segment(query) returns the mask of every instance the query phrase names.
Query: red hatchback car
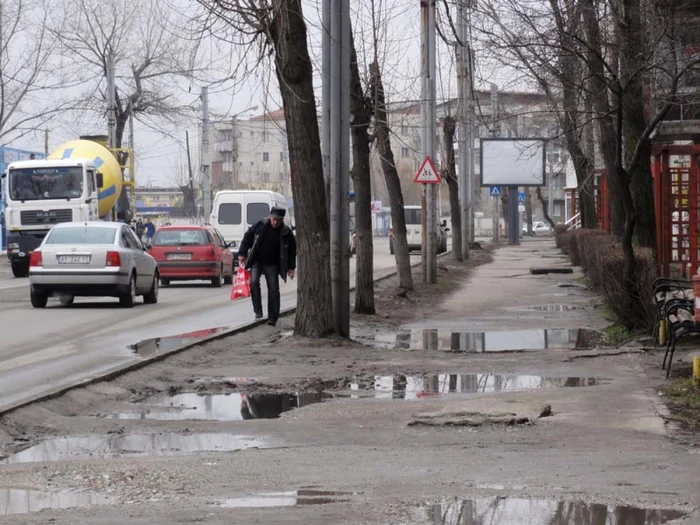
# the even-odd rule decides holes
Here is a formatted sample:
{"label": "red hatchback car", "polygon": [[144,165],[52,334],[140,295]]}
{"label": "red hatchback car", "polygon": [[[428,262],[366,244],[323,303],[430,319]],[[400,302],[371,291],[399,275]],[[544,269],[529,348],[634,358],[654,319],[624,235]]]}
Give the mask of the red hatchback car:
{"label": "red hatchback car", "polygon": [[224,284],[232,284],[234,271],[234,260],[233,255],[223,238],[217,230],[208,226],[166,226],[158,229],[148,247],[148,252],[157,260],[160,276],[160,281],[163,286],[169,285],[171,281],[180,280],[210,280],[213,287],[220,287]]}

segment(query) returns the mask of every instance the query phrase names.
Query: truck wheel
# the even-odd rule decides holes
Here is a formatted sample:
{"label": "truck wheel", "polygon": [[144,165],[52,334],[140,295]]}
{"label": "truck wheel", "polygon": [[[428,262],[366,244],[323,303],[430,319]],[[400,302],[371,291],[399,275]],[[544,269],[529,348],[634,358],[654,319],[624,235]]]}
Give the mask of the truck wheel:
{"label": "truck wheel", "polygon": [[144,304],[156,304],[158,301],[159,282],[160,282],[158,273],[156,271],[153,281],[152,286],[148,293],[144,294]]}
{"label": "truck wheel", "polygon": [[136,295],[136,282],[135,275],[132,274],[130,280],[128,287],[128,290],[119,297],[119,303],[121,307],[128,308],[133,308],[135,303]]}
{"label": "truck wheel", "polygon": [[48,295],[44,293],[36,291],[32,288],[30,291],[30,299],[31,303],[34,308],[45,308],[47,304],[48,300]]}
{"label": "truck wheel", "polygon": [[29,273],[29,263],[19,262],[12,261],[11,266],[12,272],[14,277],[19,278],[24,278],[28,277]]}
{"label": "truck wheel", "polygon": [[60,303],[65,306],[69,306],[73,304],[74,302],[74,296],[69,294],[62,294],[59,299]]}
{"label": "truck wheel", "polygon": [[224,279],[224,284],[228,285],[232,285],[233,283],[233,276],[235,272],[235,263],[232,263],[231,268],[231,273],[229,276],[225,276]]}

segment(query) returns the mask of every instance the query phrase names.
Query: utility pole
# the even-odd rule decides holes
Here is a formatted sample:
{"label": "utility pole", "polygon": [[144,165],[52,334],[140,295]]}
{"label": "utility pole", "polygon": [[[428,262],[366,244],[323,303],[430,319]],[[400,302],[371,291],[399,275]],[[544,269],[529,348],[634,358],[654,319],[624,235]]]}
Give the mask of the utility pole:
{"label": "utility pole", "polygon": [[321,136],[322,158],[323,173],[326,192],[327,207],[330,215],[331,203],[330,187],[331,127],[331,38],[331,6],[332,0],[323,0],[322,7],[322,102],[321,115],[322,123]]}
{"label": "utility pole", "polygon": [[[497,137],[498,133],[496,128],[498,119],[498,86],[492,82],[491,87],[491,137]],[[493,211],[493,242],[499,242],[500,238],[500,203],[501,197],[495,197],[493,203],[494,204]],[[483,155],[483,151],[481,151],[482,157]]]}
{"label": "utility pole", "polygon": [[188,167],[189,182],[190,194],[190,202],[192,217],[195,218],[197,214],[196,211],[196,200],[194,190],[194,185],[192,168],[191,159],[189,136],[188,130],[186,130],[186,144]]}
{"label": "utility pole", "polygon": [[[324,82],[323,95],[330,94],[330,110],[329,131],[324,133],[324,138],[330,138],[330,180],[331,266],[332,297],[335,333],[343,337],[349,337],[350,325],[349,260],[349,181],[350,159],[350,19],[349,0],[324,0],[323,13],[330,12],[330,28],[328,56],[330,60],[330,79],[324,69]],[[330,84],[327,92],[325,86]]]}
{"label": "utility pole", "polygon": [[473,145],[472,128],[473,124],[471,99],[470,58],[466,14],[466,0],[459,0],[458,20],[457,30],[458,34],[457,53],[459,108],[460,125],[459,130],[459,179],[458,183],[460,206],[460,224],[462,233],[461,246],[453,246],[452,250],[461,250],[463,259],[467,261],[470,257],[471,227],[473,220],[473,188],[473,164],[472,155]]}
{"label": "utility pole", "polygon": [[48,127],[45,128],[44,147],[46,157],[48,157],[49,153],[49,131]]}
{"label": "utility pole", "polygon": [[116,148],[116,92],[114,62],[112,51],[110,50],[107,55],[107,92],[108,114],[108,148]]}
{"label": "utility pole", "polygon": [[[549,164],[548,189],[548,214],[549,218],[553,221],[553,215],[554,179],[553,149],[553,145],[550,141],[547,148],[549,152],[548,156]],[[549,226],[549,233],[551,237],[554,234],[551,224]]]}
{"label": "utility pole", "polygon": [[237,120],[238,116],[237,114],[232,117],[232,153],[231,157],[232,167],[232,179],[231,181],[232,189],[238,189],[239,182],[238,177],[238,139]]}
{"label": "utility pole", "polygon": [[[422,141],[423,156],[435,160],[436,118],[436,41],[435,0],[422,0],[421,5],[422,39],[421,55],[422,61],[422,102],[421,115],[423,136]],[[429,284],[435,284],[437,280],[437,225],[438,221],[437,212],[437,188],[435,184],[423,184],[423,192],[425,199],[422,214],[423,232],[422,257],[424,268],[424,281]]]}
{"label": "utility pole", "polygon": [[208,222],[211,211],[211,191],[210,170],[209,147],[209,119],[208,96],[208,86],[203,86],[201,91],[202,111],[202,152],[203,206],[203,218],[204,222]]}

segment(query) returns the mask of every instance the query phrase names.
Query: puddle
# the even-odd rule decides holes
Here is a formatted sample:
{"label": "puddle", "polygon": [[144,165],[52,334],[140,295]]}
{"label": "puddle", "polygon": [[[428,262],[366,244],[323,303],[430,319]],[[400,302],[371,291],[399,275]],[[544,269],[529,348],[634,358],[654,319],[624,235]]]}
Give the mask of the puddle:
{"label": "puddle", "polygon": [[348,499],[336,498],[336,496],[346,496],[353,495],[353,493],[347,492],[326,491],[313,489],[301,489],[297,491],[259,493],[247,495],[243,495],[223,501],[219,506],[227,508],[249,508],[278,507],[304,505],[314,505],[345,502],[349,501]]}
{"label": "puddle", "polygon": [[215,328],[207,329],[166,337],[147,339],[127,347],[134,353],[146,357],[156,355],[162,352],[178,348],[182,346],[190,344],[207,337],[218,334],[230,329],[229,327],[219,327]]}
{"label": "puddle", "polygon": [[536,306],[524,307],[523,309],[527,310],[531,310],[549,312],[566,312],[570,311],[583,310],[587,309],[587,307],[583,306],[563,304],[547,304],[545,305],[540,305]]}
{"label": "puddle", "polygon": [[46,492],[38,490],[0,487],[0,516],[23,514],[36,512],[46,509],[63,509],[96,505],[104,505],[114,503],[111,499],[101,495],[84,492],[72,492],[68,491],[52,492]]}
{"label": "puddle", "polygon": [[469,332],[457,332],[434,329],[416,329],[392,334],[378,334],[371,343],[375,348],[410,350],[431,350],[461,352],[499,352],[553,349],[578,349],[593,348],[602,343],[605,337],[603,333],[588,329],[538,329],[507,331]]}
{"label": "puddle", "polygon": [[546,377],[525,375],[471,374],[445,374],[418,376],[411,376],[396,374],[392,376],[375,376],[373,384],[351,383],[350,387],[351,391],[373,390],[375,398],[398,399],[417,399],[433,395],[488,393],[532,390],[546,388],[577,387],[595,386],[601,384],[601,380],[597,378],[583,377],[550,378]]}
{"label": "puddle", "polygon": [[161,394],[150,397],[139,403],[139,410],[110,414],[104,417],[114,419],[142,419],[176,421],[187,420],[206,420],[225,421],[259,419],[272,419],[280,417],[283,412],[333,398],[331,394],[311,392],[313,393],[277,394],[244,394],[239,393],[208,395],[202,395],[195,393],[188,393],[172,396]]}
{"label": "puddle", "polygon": [[481,499],[456,501],[452,503],[431,505],[421,508],[430,525],[446,525],[450,524],[469,525],[520,525],[524,523],[531,525],[659,525],[683,517],[686,513],[675,510],[653,510],[636,508],[628,506],[607,506],[603,504],[590,504],[578,501],[561,501],[541,499],[493,498],[479,498]]}
{"label": "puddle", "polygon": [[198,434],[169,434],[160,434],[91,436],[73,436],[51,439],[16,453],[1,461],[0,464],[11,464],[52,461],[62,461],[97,457],[102,458],[129,456],[161,456],[182,455],[211,452],[228,452],[263,447],[267,444],[264,439],[252,437],[220,433]]}

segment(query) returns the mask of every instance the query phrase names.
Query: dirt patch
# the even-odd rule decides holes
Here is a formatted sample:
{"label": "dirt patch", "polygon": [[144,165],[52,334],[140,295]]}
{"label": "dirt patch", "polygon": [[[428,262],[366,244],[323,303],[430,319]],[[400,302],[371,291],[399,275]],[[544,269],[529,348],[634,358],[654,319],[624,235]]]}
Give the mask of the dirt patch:
{"label": "dirt patch", "polygon": [[670,419],[679,423],[684,430],[689,431],[695,434],[700,434],[700,389],[693,384],[692,373],[692,366],[678,368],[674,373],[675,378],[668,384],[663,387],[662,390],[666,397],[667,404],[671,414]]}

